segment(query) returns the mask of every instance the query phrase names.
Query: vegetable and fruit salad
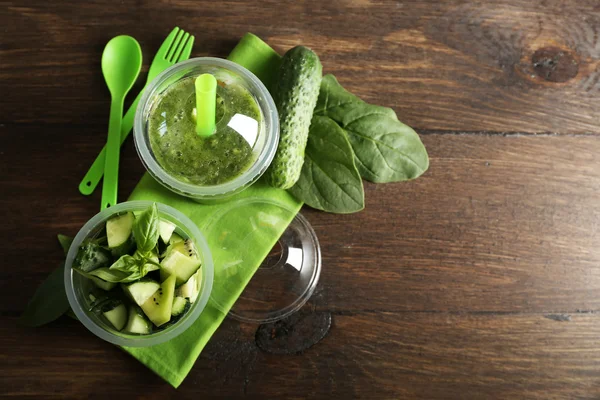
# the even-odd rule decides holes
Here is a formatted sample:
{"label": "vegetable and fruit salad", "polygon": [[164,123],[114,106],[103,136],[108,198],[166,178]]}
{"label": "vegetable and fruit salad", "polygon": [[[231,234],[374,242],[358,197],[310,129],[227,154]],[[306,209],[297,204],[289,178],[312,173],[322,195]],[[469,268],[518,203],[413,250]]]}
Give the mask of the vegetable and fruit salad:
{"label": "vegetable and fruit salad", "polygon": [[128,212],[114,216],[108,220],[103,228],[93,238],[85,240],[80,246],[72,268],[93,283],[88,295],[90,302],[90,311],[98,314],[117,330],[129,334],[149,334],[169,327],[181,319],[189,310],[198,297],[201,284],[201,261],[194,243],[188,238],[184,238],[175,232],[176,226],[170,222],[159,218],[156,203],[141,213]]}

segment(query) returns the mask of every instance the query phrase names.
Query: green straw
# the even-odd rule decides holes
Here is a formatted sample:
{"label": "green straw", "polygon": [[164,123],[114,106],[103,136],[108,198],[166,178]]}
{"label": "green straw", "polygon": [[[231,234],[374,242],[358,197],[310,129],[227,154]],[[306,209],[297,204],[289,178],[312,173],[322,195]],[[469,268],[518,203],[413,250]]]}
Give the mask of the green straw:
{"label": "green straw", "polygon": [[196,102],[196,131],[199,136],[204,137],[209,137],[214,133],[215,129],[216,99],[217,80],[212,74],[202,74],[196,78],[195,82]]}

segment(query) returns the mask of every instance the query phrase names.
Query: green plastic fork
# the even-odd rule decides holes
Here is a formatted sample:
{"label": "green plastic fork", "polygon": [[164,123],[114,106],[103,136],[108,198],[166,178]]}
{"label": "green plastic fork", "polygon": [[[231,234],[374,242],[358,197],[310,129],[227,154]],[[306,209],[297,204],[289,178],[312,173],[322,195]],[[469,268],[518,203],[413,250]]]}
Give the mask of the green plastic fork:
{"label": "green plastic fork", "polygon": [[[120,140],[120,144],[122,145],[130,133],[132,129],[137,106],[145,88],[157,75],[169,67],[180,61],[187,60],[190,56],[195,38],[188,33],[176,27],[175,27],[162,44],[155,56],[149,70],[146,84],[127,111],[122,120]],[[106,154],[106,145],[104,147],[82,180],[79,186],[79,191],[84,195],[91,195],[103,177]]]}

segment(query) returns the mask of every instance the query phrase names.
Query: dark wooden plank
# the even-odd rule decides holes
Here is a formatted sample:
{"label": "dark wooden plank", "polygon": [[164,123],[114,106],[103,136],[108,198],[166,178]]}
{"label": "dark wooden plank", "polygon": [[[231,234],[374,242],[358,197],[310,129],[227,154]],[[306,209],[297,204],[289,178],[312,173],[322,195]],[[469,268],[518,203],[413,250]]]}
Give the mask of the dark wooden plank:
{"label": "dark wooden plank", "polygon": [[289,2],[283,7],[279,1],[241,2],[137,1],[109,7],[102,0],[82,3],[71,0],[56,2],[5,2],[0,11],[0,21],[5,21],[0,46],[2,91],[11,95],[0,98],[0,123],[16,122],[105,123],[108,112],[108,95],[100,71],[100,57],[104,44],[115,34],[128,33],[139,39],[144,51],[146,68],[166,33],[176,24],[196,34],[195,56],[212,55],[225,56],[244,32],[253,31],[282,51],[301,43],[314,48],[321,56],[326,71],[333,73],[350,89],[367,100],[394,107],[405,122],[420,129],[515,132],[599,133],[599,48],[600,10],[595,0],[573,2],[513,0],[483,2],[416,0],[402,2],[334,0],[323,2]]}
{"label": "dark wooden plank", "polygon": [[366,209],[359,214],[344,216],[305,211],[322,242],[323,262],[322,283],[333,289],[327,291],[328,305],[341,310],[362,310],[427,311],[432,310],[525,311],[550,312],[599,309],[600,273],[600,238],[598,234],[600,208],[597,199],[600,188],[600,140],[596,137],[539,137],[525,136],[501,137],[486,135],[427,135],[422,138],[431,154],[431,167],[424,176],[413,182],[387,185],[366,185]]}
{"label": "dark wooden plank", "polygon": [[301,399],[310,398],[382,398],[467,399],[497,398],[542,399],[597,399],[600,394],[600,317],[596,314],[578,314],[565,317],[566,321],[558,321],[541,314],[497,315],[477,315],[446,313],[365,313],[334,316],[332,329],[323,341],[299,355],[276,355],[263,353],[254,342],[255,327],[227,320],[207,347],[187,379],[176,392],[127,355],[110,345],[92,337],[73,321],[66,320],[34,332],[15,329],[12,325],[0,326],[0,346],[3,350],[0,366],[0,385],[6,395],[81,398],[92,392],[92,399],[118,396],[133,398],[193,398],[202,397],[240,398],[244,397]]}
{"label": "dark wooden plank", "polygon": [[[367,209],[354,215],[334,215],[304,209],[321,241],[323,256],[322,282],[326,288],[327,306],[333,310],[428,311],[483,311],[572,312],[576,310],[600,310],[600,268],[600,242],[597,233],[600,208],[596,199],[600,188],[600,137],[552,137],[473,135],[429,135],[422,137],[431,154],[431,168],[423,177],[413,182],[383,185],[366,184]],[[90,159],[79,155],[96,153],[87,136],[94,133],[75,126],[52,127],[54,133],[33,141],[28,140],[39,130],[36,126],[0,127],[0,147],[5,153],[0,160],[0,170],[9,172],[1,180],[0,209],[6,210],[0,236],[12,239],[2,252],[16,267],[4,271],[6,279],[0,283],[1,309],[13,312],[22,309],[35,285],[60,260],[61,252],[55,239],[57,233],[75,234],[80,226],[98,210],[99,192],[88,198],[79,195],[76,188],[84,166]],[[121,200],[125,199],[144,171],[130,142],[123,152]],[[54,146],[73,149],[74,156],[55,159],[46,150]],[[15,279],[23,279],[30,290],[15,292],[10,289]],[[25,164],[19,149],[28,148],[32,154]]]}
{"label": "dark wooden plank", "polygon": [[[0,395],[69,398],[120,396],[158,398],[239,397],[294,398],[600,398],[598,324],[600,277],[597,198],[600,190],[598,75],[600,9],[595,1],[563,2],[508,0],[498,2],[334,0],[326,2],[148,2],[111,2],[26,2],[3,1],[0,13],[0,167],[1,251],[4,265],[0,287]],[[55,234],[72,234],[99,209],[99,192],[87,199],[78,194],[77,184],[105,140],[109,97],[99,70],[100,54],[108,38],[125,32],[138,38],[144,50],[146,67],[165,34],[177,23],[197,36],[196,55],[226,55],[244,31],[256,32],[281,51],[300,43],[313,47],[322,57],[326,71],[334,73],[344,85],[367,100],[394,107],[403,121],[419,129],[431,156],[431,169],[418,181],[387,185],[366,184],[367,208],[359,214],[343,216],[304,210],[320,238],[324,257],[321,283],[307,310],[333,314],[333,324],[325,339],[296,355],[269,354],[255,344],[256,326],[225,321],[178,392],[122,351],[91,336],[81,325],[66,318],[37,330],[15,327],[16,318],[37,286],[62,258]],[[124,201],[144,171],[130,141],[123,150],[120,199]],[[489,135],[506,132],[555,132],[572,136]]]}
{"label": "dark wooden plank", "polygon": [[332,330],[322,343],[305,352],[302,357],[268,357],[268,368],[257,366],[249,378],[247,393],[299,399],[307,397],[334,398],[418,398],[431,399],[532,398],[547,399],[570,398],[597,398],[600,394],[600,380],[595,376],[600,360],[599,342],[597,336],[600,327],[597,315],[572,316],[571,322],[558,322],[539,315],[508,315],[504,316],[415,313],[368,313],[354,316],[335,316]]}

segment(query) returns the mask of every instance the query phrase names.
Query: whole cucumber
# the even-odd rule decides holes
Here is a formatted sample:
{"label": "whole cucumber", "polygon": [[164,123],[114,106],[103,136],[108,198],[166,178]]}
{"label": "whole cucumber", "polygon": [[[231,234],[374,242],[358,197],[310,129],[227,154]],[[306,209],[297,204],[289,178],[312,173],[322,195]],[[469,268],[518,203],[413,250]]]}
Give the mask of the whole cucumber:
{"label": "whole cucumber", "polygon": [[303,46],[297,46],[285,53],[277,75],[272,93],[279,114],[280,128],[280,139],[278,149],[272,163],[266,173],[267,182],[272,186],[283,189],[289,189],[296,183],[299,178],[303,163],[310,124],[319,93],[322,76],[322,66],[318,57],[312,50]]}

